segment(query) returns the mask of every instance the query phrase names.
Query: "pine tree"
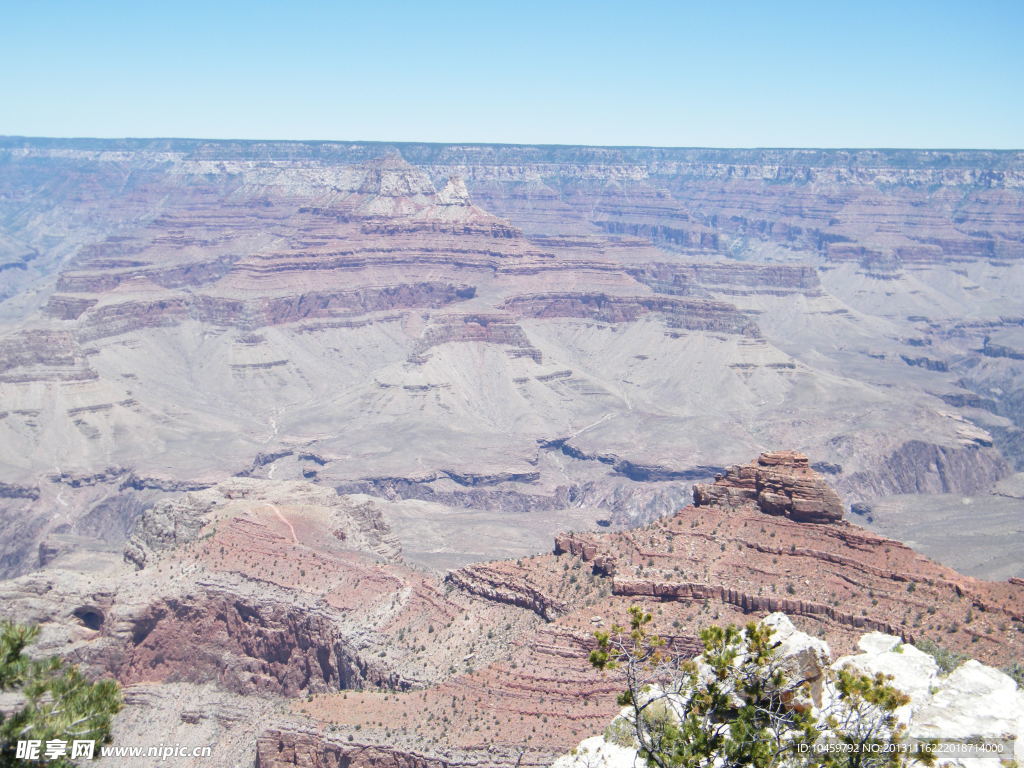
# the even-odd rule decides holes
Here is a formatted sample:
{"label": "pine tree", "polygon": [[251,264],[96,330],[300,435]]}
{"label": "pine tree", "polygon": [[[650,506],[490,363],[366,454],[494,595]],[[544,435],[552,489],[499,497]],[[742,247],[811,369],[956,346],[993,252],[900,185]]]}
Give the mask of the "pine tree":
{"label": "pine tree", "polygon": [[[648,631],[652,616],[636,605],[629,609],[629,627],[613,626],[610,632],[595,631],[597,645],[589,657],[592,665],[601,670],[621,670],[627,686],[618,703],[631,709],[630,717],[617,719],[605,734],[608,739],[637,749],[649,768],[778,768],[785,766],[820,766],[824,768],[901,768],[913,762],[908,753],[871,749],[872,745],[896,745],[907,734],[893,713],[910,700],[881,675],[870,676],[849,670],[824,669],[824,684],[833,693],[831,710],[814,714],[808,681],[790,679],[769,626],[750,623],[745,628],[712,626],[700,632],[704,650],[699,662],[670,652],[664,639]],[[851,747],[848,751],[820,753],[812,747],[824,734]],[[928,753],[915,756],[921,764],[930,765],[935,759]]]}
{"label": "pine tree", "polygon": [[95,741],[96,746],[109,742],[112,717],[123,706],[120,686],[113,680],[91,682],[83,676],[77,667],[56,657],[34,660],[24,650],[37,639],[40,629],[6,622],[0,624],[0,693],[14,694],[14,712],[0,712],[0,768],[24,768],[31,765],[45,765],[51,768],[73,768],[69,758],[26,760],[15,756],[18,741],[38,740],[44,745],[49,742]]}

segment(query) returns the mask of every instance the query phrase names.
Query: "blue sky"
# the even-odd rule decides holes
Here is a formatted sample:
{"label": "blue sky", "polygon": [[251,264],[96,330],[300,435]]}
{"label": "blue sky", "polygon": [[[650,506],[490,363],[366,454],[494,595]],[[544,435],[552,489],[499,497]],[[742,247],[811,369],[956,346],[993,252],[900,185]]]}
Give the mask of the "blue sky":
{"label": "blue sky", "polygon": [[449,141],[682,146],[964,147],[1024,149],[1024,1],[976,0],[972,2],[784,2],[555,2],[309,2],[219,2],[7,1],[0,22],[0,135]]}

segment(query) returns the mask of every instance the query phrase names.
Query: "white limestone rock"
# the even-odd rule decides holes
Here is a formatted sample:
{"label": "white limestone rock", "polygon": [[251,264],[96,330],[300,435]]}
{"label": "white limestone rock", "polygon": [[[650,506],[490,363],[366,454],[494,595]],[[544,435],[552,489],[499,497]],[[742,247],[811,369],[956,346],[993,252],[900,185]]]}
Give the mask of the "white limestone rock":
{"label": "white limestone rock", "polygon": [[760,623],[773,629],[773,640],[779,644],[778,651],[781,657],[786,663],[786,668],[791,678],[813,681],[818,679],[829,664],[831,655],[829,647],[825,641],[814,637],[796,629],[789,618],[780,611],[766,616]]}
{"label": "white limestone rock", "polygon": [[865,654],[879,654],[892,650],[901,644],[901,639],[896,636],[876,631],[874,631],[862,636],[858,641],[858,646]]}
{"label": "white limestone rock", "polygon": [[633,768],[644,763],[638,757],[637,750],[633,748],[623,747],[608,741],[602,736],[594,736],[582,741],[572,753],[560,757],[552,764],[552,768]]}
{"label": "white limestone rock", "polygon": [[839,658],[832,666],[835,671],[849,665],[871,675],[879,673],[893,677],[892,685],[912,698],[912,704],[897,711],[898,716],[905,723],[909,722],[914,702],[922,701],[930,695],[929,691],[935,683],[939,670],[934,658],[911,645],[902,643],[899,637],[878,632],[873,632],[863,636],[857,644],[863,653]]}
{"label": "white limestone rock", "polygon": [[[1012,679],[998,670],[970,659],[944,678],[939,678],[931,695],[915,702],[911,731],[912,736],[923,738],[949,738],[990,740],[1016,738],[1014,757],[1020,764],[1024,759],[1024,694]],[[991,759],[978,758],[955,761],[956,765],[985,767],[994,765]]]}

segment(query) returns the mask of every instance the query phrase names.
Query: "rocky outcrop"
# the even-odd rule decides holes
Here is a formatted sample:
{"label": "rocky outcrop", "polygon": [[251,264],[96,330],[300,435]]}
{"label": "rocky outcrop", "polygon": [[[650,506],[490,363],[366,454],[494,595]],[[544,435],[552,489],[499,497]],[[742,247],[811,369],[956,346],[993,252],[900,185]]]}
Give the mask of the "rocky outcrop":
{"label": "rocky outcrop", "polygon": [[[368,288],[354,291],[322,292],[310,292],[292,296],[272,298],[244,308],[240,314],[228,319],[233,320],[230,324],[246,327],[268,326],[314,318],[342,317],[405,308],[438,308],[471,298],[476,290],[471,285],[440,282],[419,283]],[[222,323],[225,318],[219,313]]]}
{"label": "rocky outcrop", "polygon": [[905,355],[900,356],[904,363],[910,366],[923,368],[930,371],[944,372],[948,371],[948,365],[945,361],[932,359],[926,356],[912,357]]}
{"label": "rocky outcrop", "polygon": [[95,298],[78,297],[66,295],[55,294],[50,297],[45,308],[46,313],[63,320],[75,320],[99,301]]}
{"label": "rocky outcrop", "polygon": [[[819,525],[800,520],[828,520],[818,512],[806,517],[778,513],[779,507],[791,504],[774,498],[796,489],[796,498],[829,499],[823,480],[807,466],[806,458],[788,451],[763,455],[759,461],[732,468],[715,483],[695,488],[697,505],[685,508],[672,517],[635,532],[562,534],[555,539],[554,552],[560,558],[573,558],[589,566],[594,575],[609,580],[611,594],[661,604],[695,605],[736,612],[737,617],[783,610],[811,621],[835,639],[863,629],[875,629],[910,639],[941,635],[943,644],[964,649],[985,660],[1003,663],[1022,640],[1001,630],[1024,620],[1016,601],[1024,599],[1020,584],[1012,582],[982,582],[928,561],[908,547],[836,518]],[[771,504],[767,515],[761,504]],[[760,496],[768,488],[768,499]]]}
{"label": "rocky outcrop", "polygon": [[764,595],[755,595],[715,585],[681,582],[661,582],[622,578],[613,580],[612,587],[613,594],[630,597],[647,597],[659,601],[703,602],[709,600],[736,606],[744,613],[768,613],[780,611],[788,614],[821,618],[852,629],[867,629],[899,634],[910,640],[903,630],[891,624],[864,616],[857,616],[823,603]]}
{"label": "rocky outcrop", "polygon": [[159,501],[149,509],[145,510],[137,522],[124,551],[124,558],[140,569],[144,568],[152,553],[185,545],[196,540],[208,520],[208,516],[216,504],[216,496],[209,494],[188,494],[182,498]]}
{"label": "rocky outcrop", "polygon": [[26,330],[0,338],[0,382],[23,383],[38,381],[58,381],[77,382],[97,379],[98,375],[89,365],[85,354],[72,333],[62,331]]}
{"label": "rocky outcrop", "polygon": [[473,234],[496,238],[517,238],[522,236],[521,232],[507,221],[486,212],[472,203],[464,181],[461,177],[451,177],[431,203],[410,216],[401,218],[363,223],[360,230],[365,234],[389,234],[423,232],[465,235]]}
{"label": "rocky outcrop", "polygon": [[0,483],[0,498],[5,499],[25,499],[34,501],[39,499],[40,495],[40,490],[38,486],[32,486],[4,483]]}
{"label": "rocky outcrop", "polygon": [[402,547],[398,538],[386,522],[380,507],[371,501],[341,497],[338,504],[332,508],[332,535],[350,547],[376,555],[388,562],[397,562],[401,560]]}
{"label": "rocky outcrop", "polygon": [[392,218],[410,215],[430,204],[435,191],[427,175],[409,164],[398,152],[390,152],[377,159],[367,162],[363,170],[363,178],[355,192],[352,201],[356,215],[370,218],[375,217]]}
{"label": "rocky outcrop", "polygon": [[616,560],[612,555],[599,551],[599,542],[590,536],[572,533],[558,535],[554,541],[553,555],[570,554],[591,565],[594,573],[607,577],[614,577],[616,573]]}
{"label": "rocky outcrop", "polygon": [[994,343],[986,336],[980,353],[988,357],[999,358],[1004,358],[1014,360],[1024,360],[1024,351],[1004,344]]}
{"label": "rocky outcrop", "polygon": [[209,489],[187,493],[176,498],[162,500],[145,510],[137,521],[124,551],[124,559],[142,570],[153,554],[182,547],[197,540],[204,527],[236,506],[257,505],[277,510],[280,505],[290,505],[299,500],[316,505],[326,511],[332,536],[349,549],[374,554],[391,563],[400,559],[401,545],[385,521],[379,507],[369,500],[340,496],[330,490],[301,482],[274,484],[262,480],[238,477],[220,483]]}
{"label": "rocky outcrop", "polygon": [[295,696],[304,693],[363,687],[369,685],[400,689],[408,686],[399,676],[359,650],[339,627],[338,617],[322,610],[314,610],[275,600],[274,590],[247,598],[221,589],[208,588],[186,597],[169,598],[153,605],[129,621],[130,642],[126,647],[106,653],[103,660],[109,670],[126,683],[157,681],[204,683],[212,679],[233,693],[255,695],[267,693]]}
{"label": "rocky outcrop", "polygon": [[527,609],[550,621],[567,612],[568,608],[564,603],[545,593],[521,579],[517,579],[507,571],[498,571],[485,565],[472,565],[460,569],[449,571],[445,577],[445,582],[468,593],[481,597],[490,601],[512,605]]}
{"label": "rocky outcrop", "polygon": [[1004,458],[994,449],[988,434],[966,424],[961,427],[962,436],[957,445],[938,445],[920,440],[908,440],[886,457],[875,470],[854,472],[843,478],[840,483],[849,495],[855,493],[862,498],[908,493],[958,493],[963,494],[984,493],[1011,470]]}
{"label": "rocky outcrop", "polygon": [[[48,314],[63,319],[75,319],[96,304],[97,300],[74,294],[98,294],[108,292],[122,286],[130,290],[133,285],[139,290],[151,290],[155,286],[167,289],[201,286],[215,281],[227,274],[238,259],[233,255],[210,260],[199,260],[180,265],[163,265],[158,261],[111,259],[109,253],[110,247],[117,247],[117,239],[113,238],[100,247],[84,248],[79,255],[79,263],[84,270],[71,270],[61,274],[56,287],[59,292],[51,297],[45,309]],[[180,222],[157,220],[172,228],[180,227]],[[208,241],[189,243],[201,247],[215,244]],[[175,238],[172,245],[179,247],[186,245],[180,238]]]}
{"label": "rocky outcrop", "polygon": [[424,308],[438,308],[472,298],[475,292],[474,286],[437,281],[364,288],[356,290],[317,291],[247,300],[204,294],[152,301],[131,300],[84,311],[79,336],[82,340],[95,340],[124,334],[142,329],[177,325],[191,319],[219,326],[231,326],[248,330],[312,319],[343,318],[397,309]]}
{"label": "rocky outcrop", "polygon": [[705,478],[716,473],[721,468],[701,465],[686,467],[676,467],[646,462],[622,457],[612,452],[589,453],[576,446],[570,438],[545,439],[539,442],[544,449],[558,450],[565,455],[581,461],[594,461],[611,466],[616,473],[637,482],[658,481],[689,481]]}
{"label": "rocky outcrop", "polygon": [[785,516],[798,522],[831,523],[842,520],[844,508],[838,495],[810,465],[805,455],[790,451],[775,451],[761,454],[757,460],[746,465],[729,467],[724,475],[718,476],[713,484],[698,484],[694,486],[694,502],[696,506],[734,506],[753,502],[765,514]]}

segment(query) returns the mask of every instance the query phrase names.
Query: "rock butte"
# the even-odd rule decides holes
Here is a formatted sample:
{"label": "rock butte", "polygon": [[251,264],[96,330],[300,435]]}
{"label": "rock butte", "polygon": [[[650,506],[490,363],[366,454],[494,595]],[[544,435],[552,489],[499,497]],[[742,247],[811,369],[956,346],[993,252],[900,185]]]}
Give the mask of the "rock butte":
{"label": "rock butte", "polygon": [[829,523],[841,520],[844,514],[844,507],[838,495],[809,464],[809,460],[805,455],[790,451],[777,451],[761,454],[756,461],[747,465],[729,467],[724,475],[716,475],[714,485],[698,484],[694,486],[694,501],[697,506],[710,506],[730,507],[753,502],[765,514],[782,515],[799,522]]}

